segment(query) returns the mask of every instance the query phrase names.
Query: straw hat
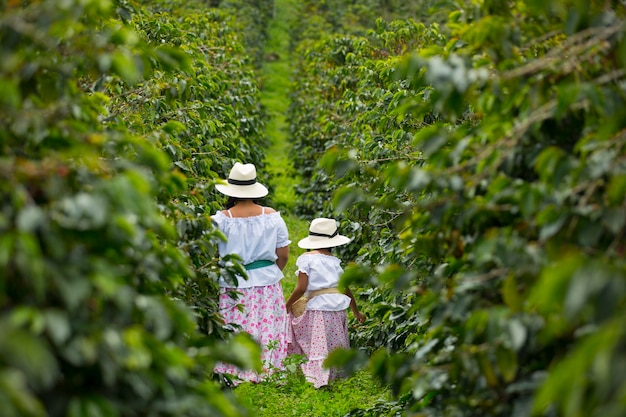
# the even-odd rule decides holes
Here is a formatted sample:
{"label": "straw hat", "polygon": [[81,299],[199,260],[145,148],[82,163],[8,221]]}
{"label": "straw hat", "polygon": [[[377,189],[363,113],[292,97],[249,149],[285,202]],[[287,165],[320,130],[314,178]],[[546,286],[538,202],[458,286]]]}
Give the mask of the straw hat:
{"label": "straw hat", "polygon": [[337,222],[333,219],[325,218],[316,218],[311,223],[309,230],[309,236],[299,241],[298,246],[304,249],[318,249],[329,248],[339,246],[350,242],[352,240],[345,236],[338,234]]}
{"label": "straw hat", "polygon": [[225,181],[227,183],[219,183],[215,185],[216,189],[221,193],[228,196],[238,198],[249,199],[262,198],[268,194],[268,189],[263,185],[256,181],[256,169],[254,165],[250,163],[246,164],[242,164],[237,161],[232,168],[228,177]]}

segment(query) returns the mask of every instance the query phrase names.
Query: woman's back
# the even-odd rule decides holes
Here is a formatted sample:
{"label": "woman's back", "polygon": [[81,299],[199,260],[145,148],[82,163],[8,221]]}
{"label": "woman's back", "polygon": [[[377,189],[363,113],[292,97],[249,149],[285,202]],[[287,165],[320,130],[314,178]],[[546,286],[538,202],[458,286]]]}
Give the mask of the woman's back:
{"label": "woman's back", "polygon": [[[226,236],[228,240],[217,242],[220,256],[235,254],[241,257],[243,265],[250,264],[256,261],[263,260],[274,262],[277,258],[276,249],[287,246],[290,242],[286,225],[279,213],[270,208],[255,205],[244,210],[235,208],[218,212],[212,217],[217,226]],[[279,281],[284,276],[276,264],[266,267],[248,270],[248,280],[240,279],[238,287],[243,288],[264,285],[269,285]],[[235,285],[222,279],[219,285],[232,287]],[[248,216],[241,216],[245,214],[253,214]]]}

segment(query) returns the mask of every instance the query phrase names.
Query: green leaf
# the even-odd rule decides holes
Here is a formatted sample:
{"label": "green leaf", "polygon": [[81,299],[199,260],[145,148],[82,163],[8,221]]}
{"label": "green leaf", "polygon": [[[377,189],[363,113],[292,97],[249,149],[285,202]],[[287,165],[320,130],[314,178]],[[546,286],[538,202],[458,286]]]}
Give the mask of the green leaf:
{"label": "green leaf", "polygon": [[429,186],[432,180],[432,177],[427,171],[423,169],[416,168],[411,170],[406,186],[407,191],[418,192],[422,191],[425,188]]}
{"label": "green leaf", "polygon": [[192,61],[191,56],[179,48],[176,48],[168,46],[160,46],[154,51],[160,63],[164,69],[169,71],[180,68],[181,69],[186,70],[190,69]]}
{"label": "green leaf", "polygon": [[519,352],[526,342],[528,337],[528,330],[526,326],[518,319],[510,319],[507,324],[508,326],[508,333],[510,336],[510,346],[514,352]]}
{"label": "green leaf", "polygon": [[20,104],[22,99],[20,91],[17,83],[11,80],[3,78],[0,78],[0,91],[2,91],[2,94],[0,94],[0,108],[6,107],[11,108],[16,108]]}
{"label": "green leaf", "polygon": [[170,134],[177,134],[185,131],[187,128],[184,124],[178,121],[170,121],[161,127],[166,132]]}
{"label": "green leaf", "polygon": [[555,206],[548,206],[538,214],[536,220],[538,225],[541,226],[539,235],[539,239],[544,242],[558,233],[566,223],[568,219],[568,215],[562,211],[558,211]]}
{"label": "green leaf", "polygon": [[48,415],[42,403],[29,388],[24,374],[18,371],[10,369],[0,370],[0,402],[2,405],[3,416],[10,417],[47,417]]}
{"label": "green leaf", "polygon": [[436,125],[423,128],[416,133],[413,141],[414,145],[421,149],[425,156],[430,156],[439,150],[447,141],[447,137],[440,132],[440,126]]}
{"label": "green leaf", "polygon": [[71,332],[71,327],[66,312],[62,310],[46,310],[44,313],[44,318],[46,325],[46,329],[51,339],[55,344],[60,345],[69,339]]}
{"label": "green leaf", "polygon": [[578,315],[582,314],[590,308],[590,300],[596,297],[603,289],[608,288],[608,284],[613,281],[619,279],[612,272],[602,265],[593,262],[589,262],[573,273],[568,286],[564,301],[564,312],[567,318],[572,318]]}
{"label": "green leaf", "polygon": [[560,162],[565,156],[565,152],[561,149],[554,146],[550,146],[543,150],[537,157],[534,164],[537,172],[539,174],[543,181],[551,183],[554,175]]}
{"label": "green leaf", "polygon": [[107,398],[97,395],[85,395],[87,396],[76,397],[71,400],[68,409],[68,417],[117,417],[121,415],[118,410]]}
{"label": "green leaf", "polygon": [[496,361],[499,371],[503,378],[505,382],[509,383],[513,381],[515,378],[519,367],[518,364],[517,354],[513,351],[502,346],[498,346],[495,353],[496,357]]}
{"label": "green leaf", "polygon": [[141,79],[141,72],[138,68],[136,63],[132,56],[127,53],[119,51],[115,51],[111,56],[111,66],[112,70],[116,72],[124,81],[130,84],[133,84],[137,82]]}
{"label": "green leaf", "polygon": [[262,369],[262,365],[260,358],[261,352],[261,348],[257,342],[248,334],[244,332],[236,333],[230,340],[225,343],[221,343],[216,346],[214,352],[214,359],[225,362],[230,363],[242,369],[246,369],[253,370],[260,373]]}
{"label": "green leaf", "polygon": [[518,288],[515,274],[511,273],[504,279],[501,291],[503,299],[506,305],[510,308],[512,312],[520,312],[522,308],[523,300]]}
{"label": "green leaf", "polygon": [[489,358],[486,352],[480,350],[474,351],[474,357],[483,376],[488,386],[495,387],[499,385],[499,383],[494,367],[494,365]]}
{"label": "green leaf", "polygon": [[573,254],[568,254],[561,259],[548,265],[541,271],[538,282],[532,289],[528,299],[530,305],[537,308],[541,312],[545,314],[552,312],[561,312],[562,304],[571,278],[574,274],[582,265],[584,261],[584,257]]}
{"label": "green leaf", "polygon": [[66,197],[61,200],[56,204],[52,213],[52,217],[61,225],[67,228],[81,230],[97,229],[103,226],[108,219],[109,205],[104,196],[84,192],[80,192],[75,195]]}
{"label": "green leaf", "polygon": [[607,190],[607,197],[611,205],[618,205],[623,204],[626,199],[626,175],[617,175],[610,178]]}
{"label": "green leaf", "polygon": [[341,367],[348,375],[352,375],[366,366],[368,359],[367,355],[362,350],[355,350],[339,348],[329,353],[328,357],[324,362],[324,367]]}
{"label": "green leaf", "polygon": [[567,84],[558,85],[557,90],[557,99],[558,97],[556,116],[561,117],[566,114],[570,106],[575,103],[578,97],[580,90],[579,84],[569,83]]}
{"label": "green leaf", "polygon": [[45,340],[26,331],[12,327],[5,321],[0,321],[0,357],[3,357],[14,368],[20,369],[24,374],[28,376],[29,382],[39,388],[50,387],[55,381],[59,374],[59,368],[56,360]]}
{"label": "green leaf", "polygon": [[606,210],[602,219],[602,224],[609,230],[616,235],[623,230],[626,225],[626,208],[620,207],[615,208],[610,208]]}

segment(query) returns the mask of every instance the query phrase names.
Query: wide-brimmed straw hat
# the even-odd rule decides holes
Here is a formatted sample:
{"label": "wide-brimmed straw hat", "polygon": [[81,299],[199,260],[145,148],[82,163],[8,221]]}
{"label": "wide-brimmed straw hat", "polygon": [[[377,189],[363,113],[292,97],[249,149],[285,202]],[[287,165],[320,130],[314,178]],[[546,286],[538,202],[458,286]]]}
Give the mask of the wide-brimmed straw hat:
{"label": "wide-brimmed straw hat", "polygon": [[244,164],[236,162],[232,168],[228,177],[225,181],[225,183],[219,183],[215,185],[216,189],[223,194],[232,197],[248,199],[262,198],[268,194],[268,189],[263,185],[257,182],[256,177],[256,167],[252,163]]}
{"label": "wide-brimmed straw hat", "polygon": [[350,242],[352,240],[345,236],[338,234],[337,222],[333,219],[327,218],[316,218],[311,223],[309,230],[309,236],[299,241],[298,246],[304,249],[318,249],[329,248],[339,246]]}

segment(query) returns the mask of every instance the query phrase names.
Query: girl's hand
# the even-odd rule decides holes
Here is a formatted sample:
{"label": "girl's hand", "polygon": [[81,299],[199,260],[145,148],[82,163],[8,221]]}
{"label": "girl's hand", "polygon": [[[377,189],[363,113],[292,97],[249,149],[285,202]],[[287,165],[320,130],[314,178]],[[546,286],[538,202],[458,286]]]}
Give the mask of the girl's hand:
{"label": "girl's hand", "polygon": [[357,312],[355,315],[355,316],[360,323],[363,323],[366,319],[366,315],[361,312]]}

